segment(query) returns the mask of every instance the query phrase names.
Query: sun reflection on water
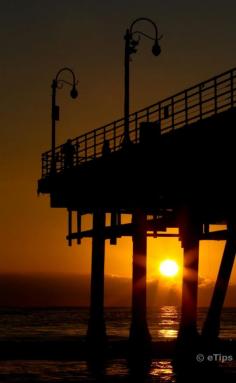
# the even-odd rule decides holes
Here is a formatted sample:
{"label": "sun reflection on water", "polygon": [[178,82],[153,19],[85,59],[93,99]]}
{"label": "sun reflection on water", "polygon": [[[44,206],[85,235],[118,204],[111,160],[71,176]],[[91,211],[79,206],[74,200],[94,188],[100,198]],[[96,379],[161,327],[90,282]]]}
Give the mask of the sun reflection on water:
{"label": "sun reflection on water", "polygon": [[161,337],[168,338],[176,338],[177,336],[177,330],[171,329],[161,329],[163,330],[159,330],[159,334]]}
{"label": "sun reflection on water", "polygon": [[176,338],[178,333],[177,320],[179,314],[176,306],[163,306],[160,311],[160,315],[158,327],[158,337],[163,338],[172,338],[170,339]]}
{"label": "sun reflection on water", "polygon": [[163,316],[168,317],[172,317],[172,316],[177,314],[177,307],[175,306],[162,306],[161,308],[161,312]]}
{"label": "sun reflection on water", "polygon": [[151,367],[150,372],[150,376],[155,377],[160,379],[160,382],[170,382],[175,383],[175,380],[173,376],[173,368],[170,360],[161,360],[163,361],[156,360],[158,361],[153,361]]}

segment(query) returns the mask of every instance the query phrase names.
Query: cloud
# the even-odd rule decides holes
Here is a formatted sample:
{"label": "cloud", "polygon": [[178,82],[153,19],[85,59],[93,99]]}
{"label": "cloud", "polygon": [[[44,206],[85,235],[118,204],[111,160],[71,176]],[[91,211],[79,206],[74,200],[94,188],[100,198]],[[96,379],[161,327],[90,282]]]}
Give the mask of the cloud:
{"label": "cloud", "polygon": [[198,279],[198,284],[200,288],[205,287],[209,287],[214,285],[214,283],[211,279],[205,278],[200,276]]}

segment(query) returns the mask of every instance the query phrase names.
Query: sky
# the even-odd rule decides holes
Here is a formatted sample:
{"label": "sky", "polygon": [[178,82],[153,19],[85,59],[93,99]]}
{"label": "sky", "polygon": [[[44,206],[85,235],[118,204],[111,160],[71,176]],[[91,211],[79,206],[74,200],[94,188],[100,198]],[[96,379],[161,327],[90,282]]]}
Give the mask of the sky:
{"label": "sky", "polygon": [[[173,0],[120,1],[110,0],[43,0],[39,1],[25,0],[0,0],[0,101],[0,157],[1,184],[0,193],[1,214],[0,219],[0,274],[27,274],[38,273],[89,274],[91,265],[91,241],[83,240],[81,246],[68,247],[66,241],[66,210],[50,209],[48,196],[37,196],[37,182],[41,174],[40,156],[43,151],[50,149],[50,109],[51,83],[58,70],[65,66],[72,68],[78,78],[79,99],[70,100],[69,90],[65,87],[58,92],[58,102],[61,107],[61,119],[57,127],[57,144],[63,143],[67,138],[77,136],[123,116],[123,78],[124,32],[133,20],[140,16],[150,17],[157,23],[159,32],[165,36],[161,39],[162,54],[156,58],[150,54],[150,41],[142,39],[139,46],[139,52],[133,57],[131,65],[131,111],[144,107],[235,66],[236,60],[235,42],[236,38],[235,18],[236,4],[233,0],[218,1],[210,0],[201,1]],[[107,275],[122,278],[131,278],[132,246],[131,239],[120,239],[116,248],[106,244],[106,260],[105,271]],[[148,279],[158,278],[158,265],[161,259],[171,257],[182,265],[182,250],[177,239],[148,239]],[[211,286],[216,277],[224,245],[218,242],[204,243],[200,245],[200,277]],[[236,269],[235,265],[230,284],[236,284]],[[148,33],[153,33],[148,24],[141,27]]]}

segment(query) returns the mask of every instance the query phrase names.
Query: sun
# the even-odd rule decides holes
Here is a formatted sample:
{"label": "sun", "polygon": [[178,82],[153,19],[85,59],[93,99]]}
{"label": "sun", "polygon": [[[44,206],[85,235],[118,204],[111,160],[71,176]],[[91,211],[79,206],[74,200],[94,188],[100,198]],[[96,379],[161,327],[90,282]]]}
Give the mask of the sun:
{"label": "sun", "polygon": [[160,273],[164,276],[168,277],[172,277],[174,276],[178,273],[179,269],[179,268],[176,262],[168,259],[169,260],[165,260],[160,263],[160,268],[159,266]]}

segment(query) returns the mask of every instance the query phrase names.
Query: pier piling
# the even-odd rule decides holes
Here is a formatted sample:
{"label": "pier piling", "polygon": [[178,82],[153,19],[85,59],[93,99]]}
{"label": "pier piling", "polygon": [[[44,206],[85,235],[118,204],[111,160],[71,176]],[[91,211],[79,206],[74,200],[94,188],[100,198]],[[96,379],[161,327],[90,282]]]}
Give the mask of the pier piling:
{"label": "pier piling", "polygon": [[142,209],[138,208],[133,211],[133,222],[134,226],[133,235],[133,264],[132,287],[132,317],[130,331],[130,342],[133,344],[141,343],[142,344],[147,343],[151,341],[151,337],[149,333],[147,322],[146,311],[146,268],[147,248],[146,225],[146,214]]}
{"label": "pier piling", "polygon": [[97,344],[103,344],[106,340],[106,332],[104,316],[104,273],[105,251],[105,238],[104,234],[105,224],[105,212],[101,209],[95,209],[93,216],[93,227],[92,250],[92,264],[91,279],[90,302],[90,314],[87,334],[87,338],[90,343]]}

